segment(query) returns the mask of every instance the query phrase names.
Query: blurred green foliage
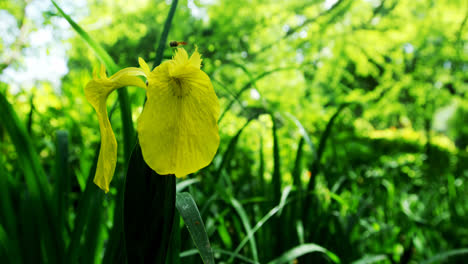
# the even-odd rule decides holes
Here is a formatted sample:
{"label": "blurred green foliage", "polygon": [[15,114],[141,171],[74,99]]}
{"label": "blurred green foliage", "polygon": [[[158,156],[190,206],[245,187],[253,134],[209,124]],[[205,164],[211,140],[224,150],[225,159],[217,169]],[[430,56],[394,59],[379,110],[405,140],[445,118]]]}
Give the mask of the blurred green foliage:
{"label": "blurred green foliage", "polygon": [[[297,258],[300,263],[421,263],[464,263],[468,246],[468,52],[468,2],[461,0],[420,1],[400,0],[276,1],[254,0],[224,1],[180,0],[167,40],[188,41],[187,50],[198,48],[203,57],[203,70],[210,76],[221,103],[222,115],[219,122],[221,145],[212,165],[185,179],[178,180],[178,185],[192,181],[186,186],[197,202],[218,263],[288,263]],[[97,192],[89,201],[82,201],[99,145],[99,128],[94,112],[84,98],[83,89],[100,63],[93,51],[76,33],[55,43],[66,47],[68,72],[57,87],[46,80],[36,81],[31,89],[9,80],[0,82],[0,91],[12,105],[30,139],[52,193],[67,188],[62,200],[60,239],[65,249],[58,256],[71,252],[75,262],[85,263],[106,261],[118,195],[122,190],[118,180],[112,184],[108,196]],[[77,23],[102,45],[119,67],[137,66],[138,56],[153,64],[171,1],[88,0],[84,9],[67,9],[68,1],[57,1]],[[52,258],[44,259],[43,249],[27,250],[45,237],[27,226],[36,219],[31,192],[26,190],[27,174],[22,169],[21,154],[4,124],[0,122],[0,183],[5,196],[0,218],[0,258],[17,254],[24,256],[17,262],[61,262]],[[33,44],[28,36],[42,28],[56,29],[64,20],[51,3],[44,8],[40,24],[28,16],[28,7],[38,1],[0,1],[0,11],[15,18],[18,33],[13,41],[0,40],[0,77],[9,69],[22,69]],[[115,179],[122,179],[126,170],[119,103],[115,92],[109,99],[112,125],[119,143],[119,159]],[[180,229],[181,263],[201,263],[201,258],[193,254],[193,246],[186,229]],[[128,91],[134,121],[139,117],[145,98],[144,91],[130,87]],[[77,217],[83,204],[92,205],[87,216],[99,224],[82,226]],[[19,252],[8,252],[3,243],[19,245]],[[163,57],[170,58],[173,52],[167,45]],[[12,219],[17,222],[17,230],[10,229]],[[81,238],[72,246],[73,234]],[[20,91],[13,91],[12,86],[21,86]]]}

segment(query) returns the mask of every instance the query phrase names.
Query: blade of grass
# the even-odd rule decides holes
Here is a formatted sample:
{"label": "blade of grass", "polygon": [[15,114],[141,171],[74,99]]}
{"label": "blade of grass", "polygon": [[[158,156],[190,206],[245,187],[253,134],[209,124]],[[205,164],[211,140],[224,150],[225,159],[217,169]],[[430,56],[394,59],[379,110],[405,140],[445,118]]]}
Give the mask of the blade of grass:
{"label": "blade of grass", "polygon": [[[8,184],[6,175],[2,175],[0,178],[0,223],[8,230],[8,234],[2,229],[4,233],[4,238],[8,237],[19,238],[18,233],[17,218],[16,220],[17,215],[14,210],[12,206],[13,205],[11,197],[9,184]],[[5,254],[11,261],[13,264],[13,260],[19,262],[17,263],[22,263],[22,257],[20,253],[19,239],[4,240],[8,241],[5,245]],[[2,160],[0,160],[0,170],[5,171]]]}
{"label": "blade of grass", "polygon": [[[232,258],[236,258],[243,261],[247,263],[258,264],[260,263],[258,262],[256,262],[246,257],[239,254],[235,254],[229,251],[224,250],[217,248],[212,248],[213,252],[226,255],[232,257]],[[198,250],[196,249],[191,249],[180,253],[180,257],[182,258],[194,255],[198,253]]]}
{"label": "blade of grass", "polygon": [[114,220],[112,228],[110,232],[108,241],[110,242],[106,247],[106,249],[102,263],[109,264],[123,263],[127,263],[126,247],[125,244],[123,216],[125,179],[123,177],[119,177],[115,183],[117,190],[121,190],[117,194],[115,200],[115,206],[114,210],[113,215]]}
{"label": "blade of grass", "polygon": [[304,244],[305,243],[304,240],[304,227],[301,220],[299,220],[301,219],[297,220],[296,225],[296,230],[298,237],[299,242],[300,244]]}
{"label": "blade of grass", "polygon": [[243,207],[234,197],[230,197],[229,202],[235,210],[239,216],[249,239],[250,244],[252,252],[252,257],[255,262],[258,262],[258,255],[255,237],[252,233],[252,229],[246,212]]}
{"label": "blade of grass", "polygon": [[29,224],[36,226],[40,233],[44,247],[43,253],[50,263],[56,263],[62,261],[63,247],[63,238],[57,228],[54,204],[52,205],[50,187],[47,178],[41,165],[37,154],[23,124],[19,119],[15,112],[3,93],[0,93],[0,122],[4,127],[8,133],[18,155],[18,164],[24,174],[29,197],[31,204],[30,210],[34,212],[34,217],[27,219],[35,221]]}
{"label": "blade of grass", "polygon": [[292,187],[290,184],[283,189],[282,194],[281,196],[279,205],[280,209],[278,213],[278,215],[281,215],[284,207],[286,203],[286,201],[290,193],[291,193]]}
{"label": "blade of grass", "polygon": [[[274,113],[269,113],[273,124],[272,128],[273,146],[273,171],[272,175],[273,195],[273,203],[276,204],[280,203],[281,195],[281,188],[282,184],[281,169],[279,147],[279,141],[277,133],[277,124],[276,119]],[[280,252],[283,250],[284,240],[287,236],[286,231],[281,225],[284,220],[284,217],[278,217],[272,222],[273,230],[278,231],[277,236],[274,237],[273,242],[273,248],[276,252]]]}
{"label": "blade of grass", "polygon": [[237,92],[232,100],[230,100],[228,104],[223,111],[218,120],[218,123],[222,123],[221,122],[225,115],[236,101],[239,102],[239,99],[243,93],[249,89],[255,82],[273,73],[284,70],[296,69],[295,65],[294,67],[282,67],[278,68],[268,71],[266,71],[256,76],[255,78],[251,79]]}
{"label": "blade of grass", "polygon": [[80,36],[91,48],[96,54],[105,66],[107,70],[113,73],[118,72],[119,68],[114,61],[101,45],[94,40],[94,39],[90,37],[88,33],[83,30],[71,17],[66,14],[54,0],[51,0],[52,4],[56,7],[59,12],[68,22],[72,27]]}
{"label": "blade of grass", "polygon": [[209,240],[203,222],[196,204],[191,195],[186,192],[181,193],[177,193],[176,198],[176,207],[183,219],[185,224],[187,227],[194,243],[198,250],[202,259],[205,264],[214,264],[213,254]]}
{"label": "blade of grass", "polygon": [[386,255],[380,254],[382,255],[367,255],[360,259],[352,262],[351,264],[367,264],[378,263],[382,263],[382,261],[388,260],[388,257]]}
{"label": "blade of grass", "polygon": [[299,195],[302,193],[302,182],[300,176],[301,178],[302,168],[302,161],[303,151],[304,141],[305,143],[304,137],[301,137],[298,143],[295,162],[294,163],[294,168],[293,166],[292,173],[293,183]]}
{"label": "blade of grass", "polygon": [[279,145],[277,133],[277,123],[275,119],[274,114],[270,114],[273,125],[272,129],[273,145],[273,161],[274,163],[272,179],[273,189],[273,203],[278,204],[280,200],[281,194],[281,175],[279,149]]}
{"label": "blade of grass", "polygon": [[174,15],[177,7],[178,1],[179,0],[173,0],[167,17],[165,21],[164,27],[162,32],[156,52],[155,62],[154,65],[157,66],[162,62],[164,52],[164,48],[167,46],[167,39],[171,26]]}
{"label": "blade of grass", "polygon": [[264,136],[260,135],[259,158],[259,174],[260,188],[259,193],[260,195],[264,195],[265,193],[265,185],[266,187],[264,175],[265,169],[265,164],[263,148],[263,137]]}
{"label": "blade of grass", "polygon": [[34,93],[32,93],[30,97],[30,110],[29,112],[27,121],[26,126],[27,131],[30,136],[32,132],[33,115],[34,111],[35,111],[34,100]]}
{"label": "blade of grass", "polygon": [[[85,232],[85,228],[90,225],[95,225],[99,223],[90,222],[91,215],[95,212],[89,208],[94,208],[93,204],[100,204],[100,202],[96,202],[102,200],[103,195],[99,188],[93,183],[93,178],[96,169],[99,151],[99,147],[95,152],[93,164],[90,169],[86,185],[84,192],[80,196],[80,198],[76,215],[74,222],[74,228],[71,234],[70,244],[67,251],[67,255],[69,258],[68,263],[74,263],[78,262],[78,258],[80,255],[82,237]],[[92,227],[88,227],[92,229]]]}
{"label": "blade of grass", "polygon": [[297,258],[310,253],[317,252],[323,253],[330,258],[330,260],[334,262],[335,263],[340,263],[340,259],[333,253],[322,247],[315,244],[309,243],[311,244],[306,244],[300,245],[291,249],[284,253],[278,258],[267,263],[270,264],[278,264],[289,263]]}
{"label": "blade of grass", "polygon": [[301,213],[302,211],[302,201],[304,196],[302,182],[301,178],[302,170],[302,166],[303,148],[305,141],[304,137],[301,137],[298,144],[294,166],[292,172],[293,184],[298,197],[299,198],[294,201],[295,205],[293,207],[291,215],[291,219],[289,219],[289,222],[294,222],[298,219],[302,219]]}
{"label": "blade of grass", "polygon": [[[240,251],[254,234],[272,217],[277,214],[280,209],[282,209],[283,208],[279,206],[281,205],[276,205],[278,206],[273,207],[267,214],[258,221],[256,225],[252,228],[250,233],[248,233],[246,237],[241,241],[237,247],[234,252],[234,254],[238,254]],[[233,258],[228,259],[228,263],[232,263]],[[287,205],[288,203],[289,202],[285,202],[283,206]]]}
{"label": "blade of grass", "polygon": [[221,161],[216,174],[220,175],[222,170],[224,169],[228,161],[232,159],[232,155],[234,154],[237,143],[242,132],[248,125],[253,119],[253,118],[247,120],[245,124],[239,129],[234,137],[232,137],[223,155],[222,161]]}
{"label": "blade of grass", "polygon": [[[121,114],[123,134],[124,147],[125,167],[126,169],[126,163],[129,159],[133,148],[135,139],[135,135],[131,113],[131,106],[128,95],[127,89],[125,87],[117,90]],[[50,0],[57,9],[61,15],[65,18],[72,27],[79,35],[91,48],[102,62],[111,75],[117,72],[119,68],[115,62],[99,43],[97,43],[94,39],[90,37],[88,33],[81,28],[73,19],[64,12],[54,0]]]}
{"label": "blade of grass", "polygon": [[103,196],[103,192],[97,189],[97,195],[98,199],[92,203],[91,207],[87,208],[90,213],[88,217],[88,223],[85,230],[84,237],[84,241],[80,249],[79,261],[76,262],[81,263],[93,263],[96,258],[96,255],[101,252],[102,248],[98,248],[99,239],[100,239],[101,228],[103,228],[104,221],[104,212],[103,207],[101,203]]}
{"label": "blade of grass", "polygon": [[60,130],[56,134],[56,153],[55,170],[55,174],[56,186],[54,190],[53,199],[57,204],[57,210],[58,230],[65,234],[67,229],[66,226],[68,214],[67,212],[68,206],[68,197],[70,190],[70,177],[68,169],[68,132]]}
{"label": "blade of grass", "polygon": [[5,260],[9,260],[9,263],[13,263],[17,261],[20,261],[17,263],[21,263],[21,261],[20,259],[16,259],[15,260],[14,255],[11,254],[11,250],[10,243],[11,239],[9,239],[2,225],[0,223],[0,259]]}
{"label": "blade of grass", "polygon": [[19,216],[18,218],[20,227],[18,231],[20,237],[21,245],[21,252],[26,252],[28,253],[23,255],[24,263],[34,263],[38,260],[45,259],[41,252],[44,246],[44,242],[45,241],[41,240],[40,230],[38,229],[41,225],[33,223],[35,222],[30,220],[32,219],[36,220],[38,215],[35,209],[34,209],[37,205],[37,201],[32,200],[30,196],[23,194],[19,208]]}
{"label": "blade of grass", "polygon": [[[322,134],[318,145],[317,154],[309,169],[311,176],[308,183],[306,193],[312,193],[315,188],[315,179],[319,171],[321,159],[323,155],[327,141],[331,133],[334,124],[336,120],[340,114],[350,103],[343,103],[339,107],[329,120],[326,126],[325,130]],[[303,223],[309,223],[308,219],[309,215],[306,213],[312,211],[311,207],[313,196],[309,195],[304,198],[304,203],[302,213]]]}
{"label": "blade of grass", "polygon": [[420,263],[423,264],[428,264],[441,262],[446,260],[451,257],[464,255],[468,255],[468,248],[464,248],[460,249],[456,249],[447,251],[437,254],[426,260]]}
{"label": "blade of grass", "polygon": [[287,112],[286,111],[285,116],[292,120],[298,129],[300,134],[307,144],[314,155],[314,158],[316,154],[315,151],[315,147],[308,134],[306,130],[300,121],[293,115]]}
{"label": "blade of grass", "polygon": [[194,178],[192,179],[190,179],[182,181],[176,184],[176,191],[179,192],[183,191],[184,189],[193,184],[200,182],[200,179]]}
{"label": "blade of grass", "polygon": [[227,209],[222,212],[223,213],[217,214],[216,219],[219,223],[217,226],[217,231],[220,238],[223,243],[223,248],[232,248],[232,241],[231,236],[228,230],[225,219],[224,219],[226,215],[231,211]]}
{"label": "blade of grass", "polygon": [[[221,192],[226,193],[226,191],[231,191],[233,190],[231,181],[227,174],[223,173],[223,169],[227,166],[228,163],[232,158],[235,152],[235,149],[237,145],[240,136],[243,131],[248,125],[249,123],[257,117],[257,115],[254,115],[246,121],[246,122],[237,132],[235,136],[231,138],[227,147],[223,154],[222,159],[215,175],[221,175],[217,184],[220,188],[221,189],[217,189]],[[224,189],[223,186],[228,186]]]}

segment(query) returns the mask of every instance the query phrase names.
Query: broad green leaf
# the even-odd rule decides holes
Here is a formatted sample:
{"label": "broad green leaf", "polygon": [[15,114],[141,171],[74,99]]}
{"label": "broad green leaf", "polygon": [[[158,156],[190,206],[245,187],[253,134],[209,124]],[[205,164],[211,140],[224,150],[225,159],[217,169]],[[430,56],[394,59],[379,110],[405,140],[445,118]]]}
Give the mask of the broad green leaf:
{"label": "broad green leaf", "polygon": [[166,258],[166,264],[179,264],[181,263],[180,259],[181,239],[181,228],[180,223],[181,219],[179,214],[176,210],[175,212],[174,219],[173,227],[172,225],[172,230],[171,239],[168,252],[168,256]]}
{"label": "broad green leaf", "polygon": [[184,222],[188,229],[193,241],[199,252],[202,259],[205,264],[214,264],[213,254],[207,234],[201,217],[199,211],[195,202],[190,194],[186,192],[177,193],[176,204],[177,209],[184,221]]}
{"label": "broad green leaf", "polygon": [[159,175],[148,166],[143,158],[140,146],[141,145],[137,144],[131,157],[126,177],[124,204],[124,221],[125,243],[128,261],[130,263],[165,263],[168,250],[171,239],[171,234],[174,221],[176,194],[175,175]]}

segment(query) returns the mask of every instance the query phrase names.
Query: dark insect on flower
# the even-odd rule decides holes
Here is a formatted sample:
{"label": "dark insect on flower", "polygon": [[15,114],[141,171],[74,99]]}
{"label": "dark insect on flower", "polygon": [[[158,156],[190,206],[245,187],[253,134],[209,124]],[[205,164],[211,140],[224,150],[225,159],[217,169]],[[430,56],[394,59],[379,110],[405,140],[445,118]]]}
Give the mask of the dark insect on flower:
{"label": "dark insect on flower", "polygon": [[184,41],[180,42],[176,41],[172,41],[169,43],[170,47],[176,47],[180,45],[187,45],[187,42],[182,42]]}

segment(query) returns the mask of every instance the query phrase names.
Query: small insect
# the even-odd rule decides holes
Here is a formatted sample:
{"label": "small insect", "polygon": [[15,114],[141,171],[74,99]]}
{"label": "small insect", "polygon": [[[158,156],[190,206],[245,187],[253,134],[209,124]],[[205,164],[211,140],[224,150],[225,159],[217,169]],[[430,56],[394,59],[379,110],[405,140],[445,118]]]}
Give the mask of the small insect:
{"label": "small insect", "polygon": [[176,47],[180,45],[187,45],[187,42],[182,42],[184,41],[180,42],[176,41],[172,41],[169,43],[170,47]]}

